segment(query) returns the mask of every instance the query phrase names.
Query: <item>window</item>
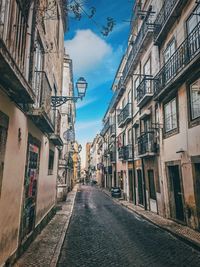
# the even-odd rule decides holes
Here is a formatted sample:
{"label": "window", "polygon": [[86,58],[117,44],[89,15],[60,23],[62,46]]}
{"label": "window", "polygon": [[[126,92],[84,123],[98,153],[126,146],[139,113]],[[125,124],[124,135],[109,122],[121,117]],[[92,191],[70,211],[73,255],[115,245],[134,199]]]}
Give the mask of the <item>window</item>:
{"label": "window", "polygon": [[144,67],[144,74],[146,75],[150,75],[151,73],[151,64],[150,57],[145,64]]}
{"label": "window", "polygon": [[140,81],[139,77],[135,80],[134,85],[134,96],[136,100],[137,94],[137,90],[136,90],[139,85]]}
{"label": "window", "polygon": [[148,119],[144,119],[143,121],[143,125],[144,129],[143,128],[144,132],[146,132],[150,131],[151,127],[151,122],[149,118]]}
{"label": "window", "polygon": [[60,21],[59,10],[57,6],[57,13],[56,28],[56,38],[57,46],[59,49],[59,45],[60,33]]}
{"label": "window", "polygon": [[[144,67],[143,71],[144,69],[144,75],[150,76],[151,74],[151,62],[150,57],[145,64]],[[146,85],[145,93],[150,93],[151,91],[151,81],[148,79],[145,81]]]}
{"label": "window", "polygon": [[139,127],[135,127],[135,144],[137,144],[137,140],[139,136]]}
{"label": "window", "polygon": [[164,58],[165,64],[169,59],[174,53],[175,51],[175,39],[173,39],[168,45],[165,51],[164,52]]}
{"label": "window", "polygon": [[128,103],[132,103],[131,98],[131,89],[128,94]]}
{"label": "window", "polygon": [[190,34],[200,21],[200,16],[196,14],[199,14],[200,12],[200,6],[199,4],[195,10],[194,10],[192,15],[189,18],[186,23],[187,27],[187,33]]}
{"label": "window", "polygon": [[123,99],[122,102],[122,110],[125,106],[125,99]]}
{"label": "window", "polygon": [[52,175],[53,173],[54,158],[54,152],[51,150],[49,150],[49,155],[48,170],[48,175]]}
{"label": "window", "polygon": [[129,129],[128,134],[128,144],[132,144],[132,131],[133,130]]}
{"label": "window", "polygon": [[175,98],[171,100],[171,101],[164,105],[164,120],[165,132],[168,132],[173,130],[177,128],[177,111],[176,102],[176,98]]}
{"label": "window", "polygon": [[37,108],[40,107],[41,101],[41,95],[42,79],[43,61],[43,49],[41,44],[38,39],[37,41],[36,39],[35,46],[35,63],[33,84],[33,88],[36,96],[36,100],[34,105],[36,109]]}
{"label": "window", "polygon": [[8,124],[9,120],[7,116],[3,113],[0,110],[0,196],[1,194],[2,183],[3,177],[4,161],[6,148],[7,136]]}
{"label": "window", "polygon": [[200,117],[200,79],[198,79],[198,80],[194,82],[194,83],[190,85],[190,102],[191,114],[191,118],[192,120],[197,118]]}

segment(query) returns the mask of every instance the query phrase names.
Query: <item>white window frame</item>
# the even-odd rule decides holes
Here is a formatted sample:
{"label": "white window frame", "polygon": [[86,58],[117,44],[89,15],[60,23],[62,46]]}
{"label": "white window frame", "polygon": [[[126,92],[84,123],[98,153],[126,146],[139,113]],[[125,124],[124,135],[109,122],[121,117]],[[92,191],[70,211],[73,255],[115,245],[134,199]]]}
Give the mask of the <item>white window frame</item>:
{"label": "white window frame", "polygon": [[[174,98],[165,104],[164,105],[164,123],[165,133],[171,132],[172,131],[176,129],[177,129],[178,125],[177,112],[177,102],[176,98]],[[167,110],[168,108],[168,114],[166,114]]]}

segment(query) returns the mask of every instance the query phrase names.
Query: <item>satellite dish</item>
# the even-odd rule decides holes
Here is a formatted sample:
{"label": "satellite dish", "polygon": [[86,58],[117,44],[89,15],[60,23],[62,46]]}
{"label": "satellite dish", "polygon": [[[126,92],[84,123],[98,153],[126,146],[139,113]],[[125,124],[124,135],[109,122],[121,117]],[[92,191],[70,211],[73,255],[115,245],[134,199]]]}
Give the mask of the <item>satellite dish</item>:
{"label": "satellite dish", "polygon": [[63,137],[65,141],[74,141],[75,139],[75,134],[73,130],[71,129],[69,129],[63,133]]}

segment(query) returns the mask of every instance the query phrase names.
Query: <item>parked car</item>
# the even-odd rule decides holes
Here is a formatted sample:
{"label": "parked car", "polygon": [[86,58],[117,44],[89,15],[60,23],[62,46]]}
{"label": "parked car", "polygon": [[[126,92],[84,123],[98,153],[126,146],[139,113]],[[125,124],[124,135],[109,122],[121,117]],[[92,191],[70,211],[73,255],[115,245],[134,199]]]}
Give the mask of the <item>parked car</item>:
{"label": "parked car", "polygon": [[121,191],[120,187],[112,187],[111,190],[111,196],[113,197],[120,198],[121,196]]}

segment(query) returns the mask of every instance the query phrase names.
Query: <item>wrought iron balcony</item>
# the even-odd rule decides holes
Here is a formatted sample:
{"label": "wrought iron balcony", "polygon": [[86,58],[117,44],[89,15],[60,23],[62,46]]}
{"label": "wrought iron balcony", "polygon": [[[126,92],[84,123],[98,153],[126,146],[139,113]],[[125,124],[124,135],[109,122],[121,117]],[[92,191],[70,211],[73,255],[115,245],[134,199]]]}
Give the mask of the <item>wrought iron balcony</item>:
{"label": "wrought iron balcony", "polygon": [[148,101],[153,95],[153,80],[151,78],[145,77],[144,78],[136,89],[137,93],[137,104],[140,108],[145,105]]}
{"label": "wrought iron balcony", "polygon": [[55,109],[52,109],[51,104],[51,94],[52,92],[50,84],[47,76],[45,72],[43,71],[37,71],[35,73],[33,85],[34,90],[36,94],[36,100],[32,107],[28,113],[28,114],[41,131],[45,132],[46,133],[54,133],[55,128]]}
{"label": "wrought iron balcony", "polygon": [[157,45],[161,44],[164,39],[165,35],[169,32],[170,28],[173,26],[175,21],[180,14],[183,8],[188,1],[189,0],[166,0],[168,1],[164,1],[163,5],[155,20],[155,25],[154,36],[155,44]]}
{"label": "wrought iron balcony", "polygon": [[180,84],[186,80],[187,74],[196,71],[196,67],[200,60],[200,22],[198,24],[183,42],[177,49],[175,52],[164,65],[160,71],[155,77],[154,82],[154,98],[156,99],[162,97],[164,92],[166,94],[170,89],[174,87],[174,85]]}
{"label": "wrought iron balcony", "polygon": [[125,124],[131,120],[131,103],[128,103],[121,111],[119,115],[118,116],[118,127],[122,128]]}
{"label": "wrought iron balcony", "polygon": [[55,144],[53,145],[59,146],[63,146],[63,142],[60,136],[61,119],[61,115],[59,110],[56,110],[55,113],[55,129],[54,133],[50,134],[50,140]]}
{"label": "wrought iron balcony", "polygon": [[132,151],[133,153],[132,148],[133,150],[132,144],[129,144],[125,146],[124,149],[125,150],[124,154],[124,158],[126,161],[133,160],[133,155]]}
{"label": "wrought iron balcony", "polygon": [[149,131],[142,133],[138,139],[138,157],[144,157],[155,156],[158,151],[158,147],[156,138],[155,133],[153,130],[151,131]]}
{"label": "wrought iron balcony", "polygon": [[124,146],[120,147],[118,151],[118,155],[119,159],[125,161],[129,161],[133,159],[132,148],[132,144],[131,144]]}
{"label": "wrought iron balcony", "polygon": [[144,48],[149,40],[153,35],[154,30],[154,26],[150,20],[149,16],[147,16],[143,22],[143,23],[139,31],[135,40],[132,45],[132,48],[128,56],[127,61],[124,68],[123,73],[123,77],[125,81],[128,76],[130,71],[134,69],[137,65],[138,61],[140,58],[142,49]]}
{"label": "wrought iron balcony", "polygon": [[[17,14],[12,22],[8,23],[7,19],[9,12],[9,1],[4,1],[0,0],[0,84],[5,92],[12,100],[18,104],[34,103],[35,96],[33,91],[30,85],[26,79],[24,74],[25,70],[25,54],[26,44],[25,44],[27,32],[27,24],[26,19],[22,13],[22,10],[20,9],[18,1],[15,1],[15,13]],[[20,18],[20,21],[16,21],[21,26],[15,25],[15,21],[15,20]],[[9,33],[9,29],[12,33],[12,41]],[[8,27],[9,25],[14,28],[10,29]],[[23,108],[23,105],[20,106]]]}
{"label": "wrought iron balcony", "polygon": [[125,91],[124,80],[123,82],[123,77],[120,77],[119,82],[118,80],[117,88],[113,96],[109,105],[109,108],[112,112],[116,106],[121,98],[121,97]]}
{"label": "wrought iron balcony", "polygon": [[126,147],[123,146],[119,148],[118,151],[118,156],[119,160],[124,160],[125,158],[125,149],[124,148]]}
{"label": "wrought iron balcony", "polygon": [[111,137],[115,136],[116,132],[116,124],[111,124],[110,127],[110,135]]}
{"label": "wrought iron balcony", "polygon": [[105,123],[101,132],[101,135],[104,136],[106,134],[110,127],[109,118]]}

